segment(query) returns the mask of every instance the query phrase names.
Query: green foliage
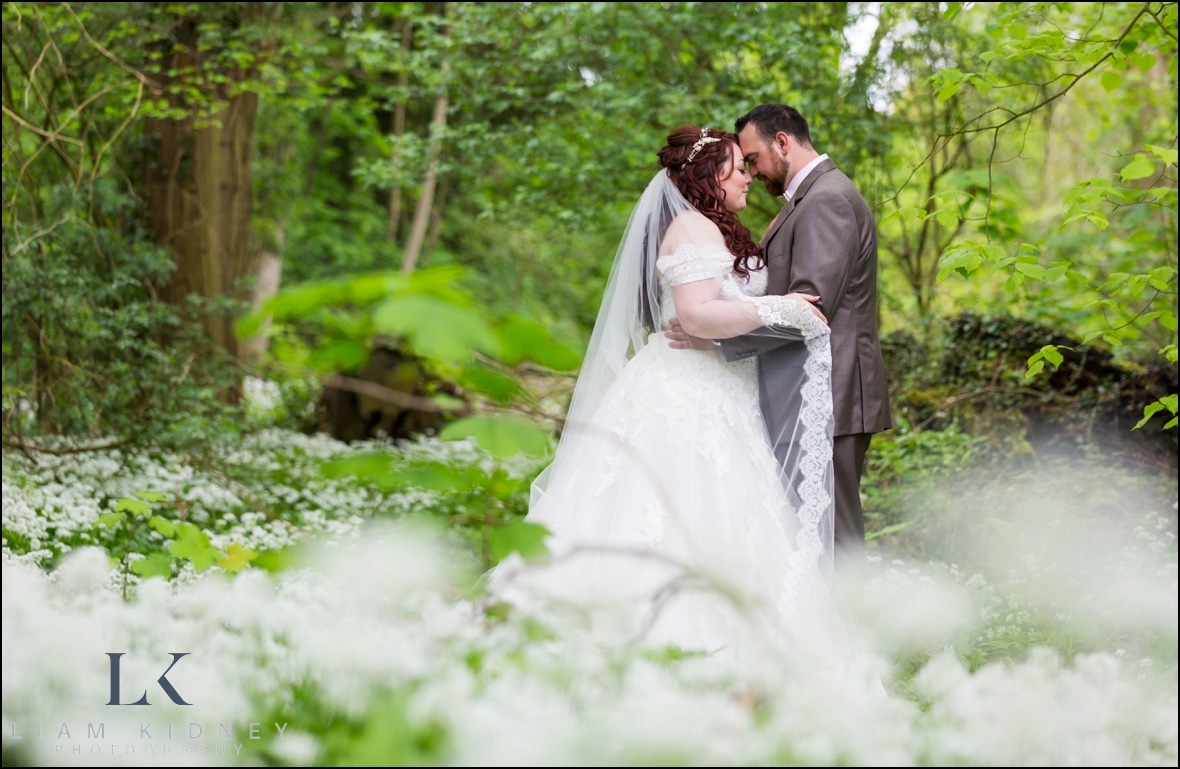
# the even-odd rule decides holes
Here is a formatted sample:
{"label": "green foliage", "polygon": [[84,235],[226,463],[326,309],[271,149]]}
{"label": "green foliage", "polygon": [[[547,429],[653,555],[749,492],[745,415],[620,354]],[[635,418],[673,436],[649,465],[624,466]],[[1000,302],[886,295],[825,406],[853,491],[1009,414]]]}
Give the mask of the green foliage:
{"label": "green foliage", "polygon": [[[508,464],[520,456],[543,460],[552,448],[548,432],[534,421],[500,407],[517,402],[523,389],[516,372],[523,364],[569,370],[580,365],[581,355],[554,337],[543,324],[514,313],[494,322],[457,283],[463,274],[452,268],[427,268],[411,274],[379,273],[304,285],[277,295],[239,325],[240,332],[249,335],[270,320],[275,334],[294,327],[308,340],[308,351],[301,360],[330,374],[343,363],[358,369],[378,341],[404,349],[441,376],[458,378],[470,396],[482,402],[487,413],[470,415],[445,424],[438,435],[444,441],[471,441],[489,457],[489,466],[456,465],[448,458],[396,462],[384,453],[355,456],[325,465],[328,478],[351,476],[385,493],[410,488],[424,488],[448,498],[432,511],[470,538],[485,570],[508,551],[535,553],[539,545],[537,533],[530,527],[512,527],[526,512],[530,477],[509,471]],[[467,404],[440,394],[432,399],[436,408],[463,412]]]}
{"label": "green foliage", "polygon": [[168,496],[157,492],[139,490],[134,497],[124,497],[117,500],[112,512],[99,514],[97,523],[101,532],[97,538],[120,565],[123,596],[129,598],[129,575],[134,574],[141,578],[162,577],[168,580],[176,579],[184,565],[190,565],[198,573],[216,565],[232,573],[246,568],[257,554],[252,550],[233,543],[225,554],[212,544],[208,534],[198,526],[184,520],[184,504],[177,502],[173,514],[153,513],[153,507],[169,501]]}
{"label": "green foliage", "polygon": [[[268,714],[263,722],[281,724],[293,733],[315,737],[318,749],[315,756],[307,759],[308,764],[320,766],[430,766],[447,765],[447,730],[444,724],[419,716],[411,706],[415,688],[384,690],[374,696],[372,704],[361,713],[346,715],[324,702],[314,686],[302,686],[295,691],[291,703],[280,711]],[[263,765],[289,765],[290,759],[275,749],[273,740],[247,746],[249,753]]]}
{"label": "green foliage", "polygon": [[[228,429],[232,414],[218,398],[233,381],[234,369],[184,317],[185,311],[197,316],[228,311],[204,302],[182,309],[157,300],[157,291],[171,279],[172,255],[152,243],[143,231],[135,201],[107,178],[80,190],[62,186],[45,189],[42,209],[46,217],[59,223],[48,232],[18,241],[5,250],[3,320],[5,401],[20,401],[21,409],[6,410],[5,433],[32,436],[56,435],[162,443],[191,440],[195,433]],[[87,214],[106,225],[88,223]]]}
{"label": "green foliage", "polygon": [[543,527],[522,521],[527,512],[529,491],[537,466],[548,457],[550,445],[547,435],[534,426],[506,417],[494,419],[474,417],[450,423],[439,436],[444,441],[473,439],[487,458],[483,462],[472,463],[458,459],[456,455],[402,457],[386,452],[358,454],[325,463],[322,470],[327,478],[350,478],[385,493],[422,489],[436,495],[434,504],[421,513],[457,532],[471,551],[477,555],[479,569],[485,571],[513,551],[527,557],[545,554],[544,540],[548,533]]}
{"label": "green foliage", "polygon": [[[944,249],[937,280],[956,274],[976,282],[1001,279],[1005,296],[1029,299],[1032,311],[1045,321],[1071,323],[1085,344],[1100,339],[1129,359],[1143,360],[1158,350],[1163,355],[1176,346],[1176,148],[1175,5],[1137,6],[1114,4],[1008,4],[982,17],[995,44],[982,58],[988,71],[968,74],[952,66],[939,69],[927,81],[939,99],[949,98],[971,83],[984,101],[971,112],[956,115],[961,127],[941,141],[968,143],[977,132],[988,131],[997,147],[1006,132],[1018,133],[1022,151],[1034,144],[1048,158],[1055,135],[1046,127],[1044,140],[1034,136],[1035,115],[1065,111],[1079,118],[1093,114],[1090,105],[1100,106],[1088,139],[1100,132],[1115,150],[1111,161],[1061,163],[1065,190],[1052,189],[1044,182],[1058,174],[1044,174],[1038,184],[1048,195],[1060,194],[1063,204],[1055,230],[1030,220],[1021,239],[996,238],[991,219],[990,193],[982,239],[967,236]],[[1060,364],[1060,351],[1048,345],[1028,358],[1027,376],[1032,379],[1044,370],[1045,363]],[[1168,407],[1167,398],[1148,405],[1154,413]],[[1088,30],[1076,37],[1062,32],[1072,25]],[[1061,62],[1068,62],[1071,71],[1061,72]],[[1158,65],[1168,63],[1166,75]]]}
{"label": "green foliage", "polygon": [[321,372],[350,371],[361,368],[379,340],[403,348],[422,359],[430,369],[446,377],[460,377],[473,391],[496,401],[513,392],[512,368],[529,362],[556,370],[572,370],[581,364],[581,353],[537,321],[515,313],[494,320],[461,285],[464,271],[453,268],[429,268],[410,273],[372,273],[334,280],[308,283],[282,292],[238,323],[238,333],[246,338],[257,333],[268,323],[273,323],[271,333],[280,338],[289,330],[298,332],[309,347],[291,357],[291,364],[301,363]]}

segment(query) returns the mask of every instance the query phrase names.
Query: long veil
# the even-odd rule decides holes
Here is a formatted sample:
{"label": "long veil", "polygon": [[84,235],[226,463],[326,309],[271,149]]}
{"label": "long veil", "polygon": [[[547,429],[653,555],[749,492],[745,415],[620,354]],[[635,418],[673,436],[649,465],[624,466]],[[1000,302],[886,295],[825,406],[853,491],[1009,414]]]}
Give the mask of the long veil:
{"label": "long veil", "polygon": [[559,444],[553,461],[531,485],[530,510],[537,506],[562,464],[574,456],[574,452],[563,450],[563,445],[577,440],[593,427],[593,418],[603,398],[618,378],[627,362],[647,344],[650,334],[659,330],[662,314],[660,289],[656,265],[662,236],[675,216],[694,209],[671,181],[665,169],[660,169],[649,183],[631,214],[612,265],[596,321],[565,419]]}

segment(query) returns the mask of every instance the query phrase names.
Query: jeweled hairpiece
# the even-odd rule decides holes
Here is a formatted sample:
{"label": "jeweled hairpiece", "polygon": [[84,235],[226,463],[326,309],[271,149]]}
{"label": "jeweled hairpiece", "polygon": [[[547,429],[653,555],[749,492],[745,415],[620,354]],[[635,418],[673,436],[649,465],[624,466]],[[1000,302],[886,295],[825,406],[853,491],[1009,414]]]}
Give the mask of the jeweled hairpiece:
{"label": "jeweled hairpiece", "polygon": [[717,137],[709,137],[710,128],[706,127],[701,130],[701,136],[694,144],[686,161],[681,167],[682,170],[693,161],[706,144],[722,141]]}

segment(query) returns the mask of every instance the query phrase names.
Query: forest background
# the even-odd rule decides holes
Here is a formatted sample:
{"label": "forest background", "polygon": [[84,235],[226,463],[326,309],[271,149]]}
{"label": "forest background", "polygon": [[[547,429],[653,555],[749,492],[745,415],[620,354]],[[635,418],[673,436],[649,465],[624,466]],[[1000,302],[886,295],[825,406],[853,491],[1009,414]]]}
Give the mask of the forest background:
{"label": "forest background", "polygon": [[[209,570],[283,572],[296,543],[337,520],[428,518],[455,536],[479,573],[510,552],[539,553],[543,532],[522,523],[531,478],[550,454],[628,210],[655,169],[655,154],[671,128],[686,122],[728,128],[758,102],[789,102],[810,119],[813,141],[855,181],[876,214],[880,237],[880,320],[896,428],[875,438],[864,485],[869,543],[880,552],[985,568],[981,543],[1011,542],[1009,524],[1071,512],[1077,520],[1132,529],[1152,514],[1175,562],[1177,439],[1177,28],[1175,3],[898,3],[5,3],[3,10],[3,406],[5,554],[51,574],[75,548],[101,547],[124,599],[153,576],[179,584]],[[1024,635],[962,654],[972,667],[1027,650],[1035,640]],[[777,205],[755,184],[742,221],[760,234]],[[1032,634],[1070,657],[1086,644],[1045,631]],[[365,496],[324,503],[324,488],[362,490]],[[69,505],[45,490],[54,484],[79,490]],[[922,655],[897,663],[911,675]]]}

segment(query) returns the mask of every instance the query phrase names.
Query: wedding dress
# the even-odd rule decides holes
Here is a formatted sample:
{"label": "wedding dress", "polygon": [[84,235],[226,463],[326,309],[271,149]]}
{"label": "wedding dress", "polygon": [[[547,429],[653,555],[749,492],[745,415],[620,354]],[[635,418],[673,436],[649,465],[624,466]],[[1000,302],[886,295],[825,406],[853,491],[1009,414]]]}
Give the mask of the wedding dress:
{"label": "wedding dress", "polygon": [[[494,586],[511,600],[561,602],[589,609],[594,631],[605,639],[632,640],[710,652],[729,647],[749,632],[751,622],[790,632],[825,595],[831,552],[831,358],[827,329],[800,301],[765,296],[766,270],[751,272],[747,280],[734,271],[734,257],[721,246],[701,240],[683,243],[673,253],[660,255],[653,243],[666,227],[643,221],[644,243],[630,227],[619,254],[554,461],[535,482],[527,520],[549,528],[551,560],[527,568],[515,557],[500,565]],[[717,280],[722,299],[754,303],[762,323],[801,330],[808,348],[804,406],[794,438],[804,446],[795,482],[785,484],[760,411],[756,359],[727,363],[719,350],[672,349],[662,331],[676,314],[671,287],[704,279]],[[688,215],[674,186],[657,176],[647,192],[659,192],[646,208],[665,210],[668,216]],[[637,334],[645,274],[651,283],[650,303],[659,327]],[[647,256],[626,253],[629,240]],[[628,341],[620,352],[619,330],[627,331]],[[646,213],[642,200],[631,222]]]}

